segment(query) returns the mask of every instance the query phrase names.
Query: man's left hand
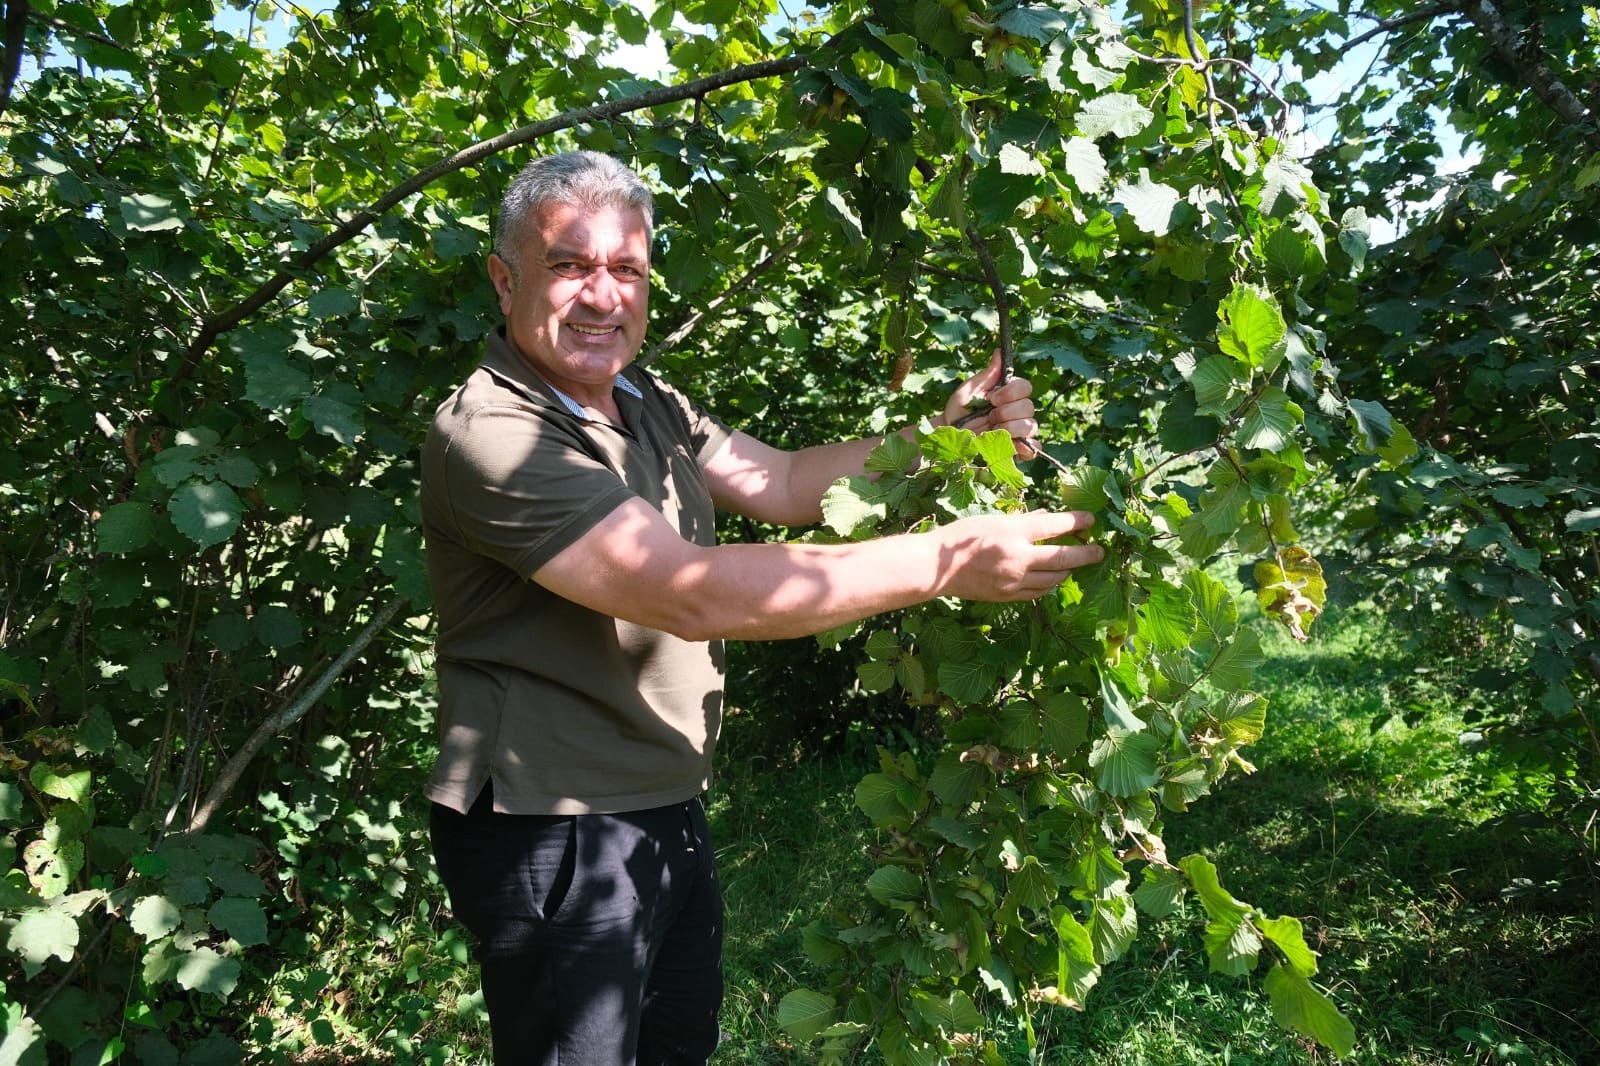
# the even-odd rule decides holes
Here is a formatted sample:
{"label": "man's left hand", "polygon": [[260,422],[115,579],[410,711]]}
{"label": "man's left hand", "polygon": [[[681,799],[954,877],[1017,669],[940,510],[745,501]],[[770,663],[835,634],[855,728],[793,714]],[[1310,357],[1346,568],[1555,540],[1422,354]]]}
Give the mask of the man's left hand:
{"label": "man's left hand", "polygon": [[1037,455],[1037,446],[1031,443],[1037,437],[1038,425],[1034,417],[1034,405],[1031,399],[1032,385],[1026,378],[1013,376],[1003,384],[999,384],[1001,373],[1001,354],[996,350],[985,370],[959,385],[948,402],[942,417],[944,425],[961,425],[978,433],[1004,429],[1014,438],[1017,457],[1027,459]]}

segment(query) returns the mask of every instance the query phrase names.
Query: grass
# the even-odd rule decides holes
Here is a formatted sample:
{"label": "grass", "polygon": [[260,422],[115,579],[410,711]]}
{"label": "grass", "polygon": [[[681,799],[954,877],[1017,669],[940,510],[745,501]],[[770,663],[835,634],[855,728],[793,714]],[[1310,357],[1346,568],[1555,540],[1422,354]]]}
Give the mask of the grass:
{"label": "grass", "polygon": [[[1317,639],[1305,648],[1271,635],[1258,687],[1272,698],[1268,735],[1251,753],[1259,772],[1233,780],[1166,825],[1170,854],[1206,853],[1235,894],[1271,913],[1297,915],[1321,958],[1320,980],[1356,1024],[1360,1043],[1350,1062],[1410,1066],[1464,1063],[1571,1066],[1600,1060],[1600,937],[1596,933],[1594,892],[1570,838],[1517,814],[1548,786],[1535,774],[1492,766],[1462,743],[1464,710],[1497,694],[1471,692],[1423,651],[1409,649],[1372,614],[1348,613],[1323,620]],[[785,1064],[811,1061],[804,1050],[790,1047],[775,1023],[777,1001],[807,977],[799,931],[837,896],[861,891],[871,830],[849,799],[856,779],[873,768],[868,758],[832,758],[781,767],[740,756],[738,716],[733,717],[712,809],[728,907],[726,1039],[718,1064]],[[1044,1062],[1051,1066],[1332,1061],[1330,1056],[1278,1028],[1257,979],[1242,981],[1209,973],[1201,946],[1197,905],[1186,913],[1143,928],[1134,951],[1107,971],[1082,1014],[1051,1010],[1037,1022]],[[993,1033],[1008,1063],[1028,1061],[1021,1037],[1000,1025]]]}

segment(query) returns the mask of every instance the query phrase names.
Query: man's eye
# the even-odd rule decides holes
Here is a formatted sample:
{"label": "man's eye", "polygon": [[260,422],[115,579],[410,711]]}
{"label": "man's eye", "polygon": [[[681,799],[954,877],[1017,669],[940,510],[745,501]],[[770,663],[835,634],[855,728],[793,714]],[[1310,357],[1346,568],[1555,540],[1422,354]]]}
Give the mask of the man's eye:
{"label": "man's eye", "polygon": [[642,271],[636,267],[623,264],[611,267],[611,272],[613,276],[619,279],[632,281],[637,280],[643,276]]}
{"label": "man's eye", "polygon": [[587,274],[587,269],[584,265],[573,262],[558,262],[551,265],[552,272],[563,279],[576,279],[581,278]]}

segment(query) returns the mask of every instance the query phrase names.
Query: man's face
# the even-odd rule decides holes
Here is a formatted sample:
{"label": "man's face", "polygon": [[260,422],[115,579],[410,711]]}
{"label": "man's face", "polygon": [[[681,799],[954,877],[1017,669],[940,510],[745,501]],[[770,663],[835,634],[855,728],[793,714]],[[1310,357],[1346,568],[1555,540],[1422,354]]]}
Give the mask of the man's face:
{"label": "man's face", "polygon": [[635,359],[644,341],[647,324],[649,241],[645,220],[637,209],[609,206],[592,210],[552,203],[528,219],[517,271],[495,254],[489,258],[489,272],[506,318],[509,339],[547,382],[581,401],[600,394],[608,396],[614,376]]}

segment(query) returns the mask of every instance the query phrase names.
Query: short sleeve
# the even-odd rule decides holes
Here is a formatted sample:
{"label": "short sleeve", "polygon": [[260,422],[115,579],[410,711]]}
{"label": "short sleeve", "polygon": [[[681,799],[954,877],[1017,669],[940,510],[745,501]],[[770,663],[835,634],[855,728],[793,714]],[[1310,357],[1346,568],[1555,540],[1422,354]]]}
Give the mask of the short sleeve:
{"label": "short sleeve", "polygon": [[447,534],[465,550],[495,560],[526,578],[634,495],[621,478],[593,448],[571,420],[531,404],[510,402],[479,406],[458,423],[429,440],[424,456],[424,508],[441,517]]}

